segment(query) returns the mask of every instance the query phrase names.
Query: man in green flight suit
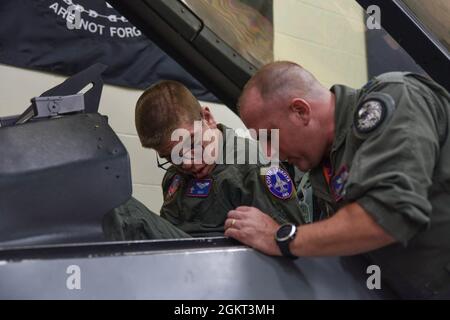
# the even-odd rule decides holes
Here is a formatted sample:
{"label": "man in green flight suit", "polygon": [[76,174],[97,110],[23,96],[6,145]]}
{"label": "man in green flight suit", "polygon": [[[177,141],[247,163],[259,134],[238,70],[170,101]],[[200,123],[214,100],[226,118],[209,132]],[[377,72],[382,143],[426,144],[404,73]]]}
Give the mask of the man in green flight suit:
{"label": "man in green flight suit", "polygon": [[[232,210],[225,224],[226,234],[268,254],[280,256],[282,249],[295,256],[317,256],[365,254],[372,263],[380,267],[382,279],[400,296],[406,298],[450,298],[450,97],[446,90],[431,80],[416,74],[395,72],[380,75],[358,90],[337,84],[329,90],[321,85],[311,73],[295,63],[280,61],[265,66],[248,82],[239,101],[241,117],[248,128],[279,128],[280,160],[287,160],[303,171],[309,171],[314,194],[319,205],[314,223],[300,226],[281,226],[257,209]],[[281,238],[290,231],[290,237]]]}
{"label": "man in green flight suit", "polygon": [[[164,200],[159,217],[133,198],[125,204],[104,216],[103,227],[107,239],[116,240],[164,239],[223,235],[224,224],[228,211],[239,206],[250,206],[260,208],[279,223],[291,222],[297,224],[303,224],[305,219],[300,210],[292,180],[282,167],[267,167],[262,163],[267,162],[260,151],[259,145],[256,141],[236,136],[234,131],[216,123],[207,106],[202,108],[194,96],[180,83],[173,81],[162,81],[147,89],[138,100],[136,107],[136,128],[143,147],[154,149],[157,153],[158,166],[167,170],[162,183]],[[198,162],[196,156],[200,156]]]}

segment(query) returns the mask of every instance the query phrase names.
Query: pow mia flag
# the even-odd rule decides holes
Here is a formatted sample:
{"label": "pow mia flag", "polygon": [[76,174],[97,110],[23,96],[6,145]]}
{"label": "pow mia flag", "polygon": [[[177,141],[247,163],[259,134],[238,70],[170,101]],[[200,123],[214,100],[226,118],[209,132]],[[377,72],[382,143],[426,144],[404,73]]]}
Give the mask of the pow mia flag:
{"label": "pow mia flag", "polygon": [[[110,66],[103,75],[105,83],[142,89],[161,79],[177,80],[185,84],[200,100],[217,101],[215,97],[179,65],[149,40],[135,27],[103,0],[0,0],[0,63],[68,75],[74,74],[97,62]],[[74,9],[79,11],[79,23],[75,29],[68,22],[73,22]]]}

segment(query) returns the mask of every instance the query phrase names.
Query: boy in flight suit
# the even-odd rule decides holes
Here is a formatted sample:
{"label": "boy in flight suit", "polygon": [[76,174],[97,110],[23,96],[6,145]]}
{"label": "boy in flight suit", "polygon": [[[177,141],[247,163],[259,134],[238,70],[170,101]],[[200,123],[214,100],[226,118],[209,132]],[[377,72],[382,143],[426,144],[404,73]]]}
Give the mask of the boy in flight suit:
{"label": "boy in flight suit", "polygon": [[[258,207],[280,223],[303,224],[306,219],[300,208],[293,183],[289,174],[280,166],[268,167],[261,163],[266,161],[250,161],[251,158],[263,160],[258,143],[252,140],[237,136],[235,132],[216,122],[207,106],[202,108],[191,92],[180,83],[173,81],[162,81],[146,90],[139,99],[136,106],[136,128],[143,147],[154,149],[157,153],[158,167],[167,170],[162,183],[164,202],[158,216],[133,198],[123,205],[108,213],[104,218],[103,227],[106,237],[111,240],[166,239],[223,235],[225,220],[229,211],[241,206]],[[193,146],[189,145],[188,152],[180,149],[181,164],[173,165],[172,149],[180,145],[179,140],[172,141],[171,136],[175,129],[182,129],[192,138],[201,137],[200,141],[195,141]],[[197,146],[202,151],[211,150],[209,160],[202,156],[201,161],[192,161]],[[223,147],[219,144],[213,149],[214,141],[223,141]],[[205,131],[209,133],[209,139],[204,136]],[[227,161],[216,161],[226,157]]]}

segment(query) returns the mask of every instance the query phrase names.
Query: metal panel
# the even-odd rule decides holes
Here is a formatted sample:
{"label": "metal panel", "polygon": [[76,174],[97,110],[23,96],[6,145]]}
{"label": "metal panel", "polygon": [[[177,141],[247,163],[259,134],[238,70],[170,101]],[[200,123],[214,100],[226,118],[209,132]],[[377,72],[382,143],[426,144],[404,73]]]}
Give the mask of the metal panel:
{"label": "metal panel", "polygon": [[[386,289],[372,291],[367,289],[366,282],[368,276],[365,272],[368,264],[359,257],[347,258],[318,258],[291,260],[266,256],[246,247],[234,245],[230,242],[223,239],[190,239],[177,241],[153,241],[123,244],[99,244],[88,247],[70,246],[53,249],[39,248],[13,252],[0,251],[0,259],[11,257],[12,261],[0,261],[0,299],[256,299],[382,299],[394,297]],[[70,290],[65,286],[69,276],[66,272],[70,265],[79,265],[81,290]],[[102,252],[102,256],[92,256],[92,252]],[[60,256],[67,247],[71,253]]]}

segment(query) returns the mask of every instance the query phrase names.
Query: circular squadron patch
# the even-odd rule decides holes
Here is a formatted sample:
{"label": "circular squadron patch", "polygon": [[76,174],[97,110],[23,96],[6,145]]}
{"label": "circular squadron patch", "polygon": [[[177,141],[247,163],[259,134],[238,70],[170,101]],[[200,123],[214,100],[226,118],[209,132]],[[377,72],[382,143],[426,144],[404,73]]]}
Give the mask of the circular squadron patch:
{"label": "circular squadron patch", "polygon": [[354,132],[357,137],[362,139],[366,138],[368,134],[379,128],[392,113],[395,106],[395,103],[392,97],[386,94],[380,93],[372,93],[366,97],[366,98],[362,103],[358,105],[354,114],[353,123]]}
{"label": "circular squadron patch", "polygon": [[288,199],[292,196],[293,190],[293,184],[291,179],[288,173],[282,169],[278,167],[273,167],[268,169],[266,173],[265,180],[267,187],[272,194],[276,197],[284,200]]}
{"label": "circular squadron patch", "polygon": [[369,100],[359,106],[355,114],[354,123],[355,129],[360,133],[367,133],[372,131],[376,129],[381,124],[384,119],[386,111],[386,108],[382,102],[377,100]]}

